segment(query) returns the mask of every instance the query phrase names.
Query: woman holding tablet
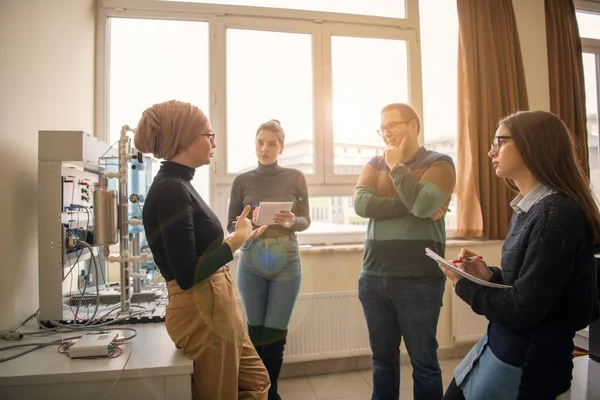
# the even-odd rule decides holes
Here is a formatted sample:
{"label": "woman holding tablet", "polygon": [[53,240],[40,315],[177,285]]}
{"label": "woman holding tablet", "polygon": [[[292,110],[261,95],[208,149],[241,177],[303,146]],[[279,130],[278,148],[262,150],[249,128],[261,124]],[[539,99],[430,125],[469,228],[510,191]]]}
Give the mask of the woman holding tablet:
{"label": "woman holding tablet", "polygon": [[590,188],[589,181],[577,160],[574,140],[564,123],[554,114],[541,111],[527,111],[514,114],[500,121],[489,153],[496,175],[505,179],[509,187],[519,193],[510,204],[514,210],[509,231],[502,248],[501,269],[489,266],[472,251],[463,249],[458,256],[467,272],[489,282],[512,285],[508,288],[490,288],[465,279],[440,263],[440,268],[452,280],[457,295],[471,306],[474,312],[485,316],[489,321],[487,332],[454,371],[454,378],[445,395],[444,399],[466,399],[507,400],[518,399],[553,400],[570,388],[573,366],[574,334],[598,317],[598,293],[593,245],[600,243],[600,216]]}
{"label": "woman holding tablet", "polygon": [[235,177],[231,190],[228,218],[228,231],[234,232],[236,224],[236,218],[247,205],[253,208],[253,223],[255,224],[261,202],[293,202],[292,210],[273,214],[267,230],[259,237],[249,240],[242,246],[237,266],[238,286],[244,305],[248,321],[249,335],[269,374],[271,385],[269,392],[269,399],[281,399],[277,393],[277,382],[282,364],[288,326],[301,285],[301,261],[295,232],[306,230],[310,224],[308,194],[305,177],[299,170],[281,167],[278,163],[278,158],[284,148],[285,134],[278,120],[271,120],[260,125],[256,133],[255,142],[258,165],[255,169]]}

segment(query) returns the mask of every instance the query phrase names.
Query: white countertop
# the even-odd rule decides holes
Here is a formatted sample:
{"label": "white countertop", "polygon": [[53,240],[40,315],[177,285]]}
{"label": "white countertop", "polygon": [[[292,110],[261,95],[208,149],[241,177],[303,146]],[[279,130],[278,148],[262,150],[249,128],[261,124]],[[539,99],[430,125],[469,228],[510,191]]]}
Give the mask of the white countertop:
{"label": "white countertop", "polygon": [[[124,353],[117,357],[112,359],[79,360],[70,358],[57,352],[58,345],[49,346],[32,352],[16,359],[0,363],[0,386],[25,385],[111,379],[115,379],[121,371],[131,351],[133,352],[120,379],[189,374],[193,374],[193,362],[177,349],[168,335],[164,323],[144,324],[113,326],[113,330],[122,327],[133,328],[137,330],[137,336],[128,343],[120,346]],[[27,336],[21,341],[2,341],[0,345],[5,346],[12,344],[30,342],[42,342],[60,339],[60,334],[55,336],[38,338]],[[5,357],[21,351],[27,348],[20,348],[15,350],[3,351],[0,356]],[[118,331],[121,336],[130,336],[134,332],[128,331]],[[64,337],[76,336],[77,333],[64,334]]]}
{"label": "white countertop", "polygon": [[[156,324],[139,324],[122,326],[136,329],[138,334],[130,343],[122,345],[123,354],[113,359],[73,360],[57,352],[58,345],[50,346],[37,350],[13,360],[0,363],[0,387],[5,386],[30,385],[69,382],[116,379],[133,348],[133,353],[120,379],[193,374],[193,362],[176,349],[168,335],[163,323]],[[600,363],[591,360],[586,356],[574,358],[573,378],[571,390],[559,398],[562,400],[577,400],[600,399]],[[19,343],[57,340],[60,335],[50,337],[38,338],[25,337],[22,341],[12,342],[0,341],[1,346]],[[13,350],[2,352],[1,357],[12,355]],[[132,332],[123,330],[120,335],[129,336]],[[65,334],[66,338],[77,334]],[[15,352],[24,350],[20,347]]]}

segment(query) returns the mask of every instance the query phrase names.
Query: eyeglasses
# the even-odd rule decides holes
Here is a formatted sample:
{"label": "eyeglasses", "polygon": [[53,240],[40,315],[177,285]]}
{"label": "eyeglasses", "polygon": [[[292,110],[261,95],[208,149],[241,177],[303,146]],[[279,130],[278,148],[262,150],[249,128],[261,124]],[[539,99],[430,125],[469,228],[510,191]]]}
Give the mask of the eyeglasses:
{"label": "eyeglasses", "polygon": [[387,131],[391,133],[395,133],[400,125],[403,124],[408,124],[409,121],[398,121],[394,122],[391,122],[385,126],[381,126],[377,131],[377,133],[381,136],[385,135],[384,134],[386,130]]}
{"label": "eyeglasses", "polygon": [[209,134],[201,134],[201,136],[205,136],[209,138],[210,143],[214,143],[215,139],[215,133],[212,131],[211,130]]}
{"label": "eyeglasses", "polygon": [[510,136],[495,136],[490,148],[490,151],[494,151],[497,152],[507,140],[514,139]]}

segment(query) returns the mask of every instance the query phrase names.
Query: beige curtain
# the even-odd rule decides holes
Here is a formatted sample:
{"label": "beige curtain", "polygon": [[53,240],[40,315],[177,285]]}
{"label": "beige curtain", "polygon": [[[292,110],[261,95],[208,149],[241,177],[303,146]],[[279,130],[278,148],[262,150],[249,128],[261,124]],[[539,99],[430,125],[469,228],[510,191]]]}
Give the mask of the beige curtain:
{"label": "beige curtain", "polygon": [[487,155],[499,120],[503,117],[516,111],[528,109],[528,101],[518,34],[511,0],[457,0],[459,27],[458,85],[458,157],[456,194],[457,198],[457,236],[493,239],[501,239],[506,236],[512,211],[509,204],[515,194],[506,187],[504,181],[496,177]]}
{"label": "beige curtain", "polygon": [[550,94],[551,111],[557,115],[563,120],[574,136],[578,145],[578,157],[584,170],[589,174],[588,151],[584,84],[582,50],[576,17],[574,4],[572,0],[545,0],[545,7]]}

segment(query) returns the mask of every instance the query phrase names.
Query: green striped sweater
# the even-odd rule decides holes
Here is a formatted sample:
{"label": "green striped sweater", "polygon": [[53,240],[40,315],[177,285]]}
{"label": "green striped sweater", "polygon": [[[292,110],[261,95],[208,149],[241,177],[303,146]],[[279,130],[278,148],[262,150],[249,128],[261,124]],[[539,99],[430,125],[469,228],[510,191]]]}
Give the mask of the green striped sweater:
{"label": "green striped sweater", "polygon": [[444,256],[446,239],[444,218],[433,221],[429,218],[444,205],[448,205],[455,185],[456,175],[453,160],[449,156],[420,147],[411,162],[404,166],[399,166],[390,171],[383,157],[377,155],[363,168],[354,195],[354,207],[357,214],[369,219],[363,259],[362,274],[395,277],[439,277],[443,276],[436,263],[425,255],[425,246]]}

